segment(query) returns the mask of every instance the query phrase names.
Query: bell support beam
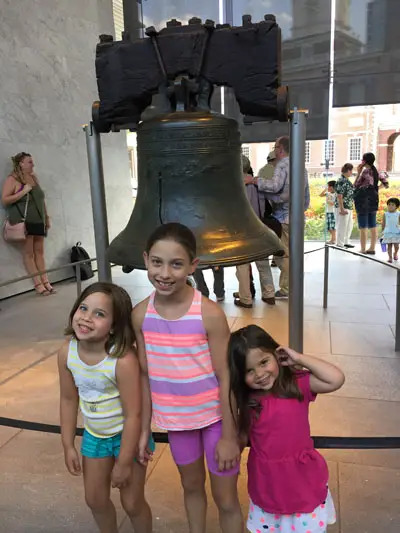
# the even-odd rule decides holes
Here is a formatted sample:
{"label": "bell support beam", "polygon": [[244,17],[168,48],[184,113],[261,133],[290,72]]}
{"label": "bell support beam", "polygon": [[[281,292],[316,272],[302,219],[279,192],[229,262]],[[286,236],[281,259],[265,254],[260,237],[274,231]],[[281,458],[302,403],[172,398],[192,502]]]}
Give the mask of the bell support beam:
{"label": "bell support beam", "polygon": [[132,42],[136,39],[143,38],[142,26],[141,13],[140,6],[141,2],[137,0],[122,0],[123,7],[124,27],[124,39]]}
{"label": "bell support beam", "polygon": [[304,200],[305,178],[305,153],[306,131],[306,120],[308,111],[295,108],[290,114],[290,197],[289,220],[289,333],[289,347],[301,353],[303,349],[304,307]]}
{"label": "bell support beam", "polygon": [[102,157],[100,134],[96,130],[93,123],[83,126],[86,137],[87,150],[91,195],[93,218],[94,226],[95,242],[99,281],[112,282],[110,262],[107,261],[106,252],[109,245],[108,228],[106,203]]}

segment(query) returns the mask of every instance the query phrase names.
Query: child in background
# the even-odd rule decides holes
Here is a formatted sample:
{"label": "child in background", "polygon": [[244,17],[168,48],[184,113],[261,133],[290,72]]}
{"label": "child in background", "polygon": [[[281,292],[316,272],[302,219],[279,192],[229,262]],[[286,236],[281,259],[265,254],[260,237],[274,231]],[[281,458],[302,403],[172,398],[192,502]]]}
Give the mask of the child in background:
{"label": "child in background", "polygon": [[[76,476],[82,473],[79,456],[74,444],[79,404],[85,421],[81,450],[83,461],[83,475],[86,501],[101,533],[117,533],[118,529],[115,508],[110,498],[111,486],[119,489],[122,505],[130,519],[136,533],[152,533],[151,512],[144,495],[146,468],[134,460],[141,431],[141,400],[140,373],[137,355],[133,347],[134,336],[130,318],[132,303],[127,291],[113,284],[100,282],[87,286],[72,308],[66,333],[70,338],[58,352],[58,363],[60,383],[60,400],[61,434],[66,466],[69,472]],[[149,448],[153,448],[154,444],[149,436]]]}
{"label": "child in background", "polygon": [[320,193],[320,197],[326,197],[326,228],[330,235],[330,241],[328,241],[328,244],[336,244],[336,233],[335,210],[335,206],[336,196],[335,189],[336,181],[332,180],[327,183],[327,189]]}
{"label": "child in background", "polygon": [[232,333],[228,349],[232,391],[237,403],[239,418],[239,429],[243,442],[251,441],[248,462],[248,485],[250,503],[247,527],[251,533],[267,532],[286,533],[326,533],[327,525],[335,522],[335,509],[328,486],[328,469],[325,460],[315,449],[310,433],[308,414],[310,402],[315,400],[317,393],[328,393],[339,389],[344,381],[343,372],[328,362],[281,347],[261,327],[250,325]]}
{"label": "child in background", "polygon": [[[400,239],[400,229],[398,209],[400,205],[400,202],[398,198],[390,198],[387,202],[387,210],[384,214],[382,221],[383,238],[382,242],[388,245],[388,263],[393,263],[393,257],[396,262],[398,259],[398,255]],[[394,257],[393,254],[393,247],[394,249]]]}
{"label": "child in background", "polygon": [[142,373],[143,399],[143,430],[139,445],[140,460],[145,461],[147,441],[149,437],[152,411],[155,424],[162,429],[167,430],[171,452],[180,473],[190,533],[205,533],[207,501],[205,489],[205,454],[210,475],[212,494],[218,510],[222,533],[243,533],[243,523],[237,491],[240,452],[235,421],[230,408],[229,393],[229,376],[227,350],[230,332],[226,318],[221,308],[187,283],[188,276],[192,275],[197,266],[195,237],[189,228],[178,223],[167,223],[157,228],[149,238],[144,256],[149,279],[155,290],[150,296],[134,307],[132,315]]}

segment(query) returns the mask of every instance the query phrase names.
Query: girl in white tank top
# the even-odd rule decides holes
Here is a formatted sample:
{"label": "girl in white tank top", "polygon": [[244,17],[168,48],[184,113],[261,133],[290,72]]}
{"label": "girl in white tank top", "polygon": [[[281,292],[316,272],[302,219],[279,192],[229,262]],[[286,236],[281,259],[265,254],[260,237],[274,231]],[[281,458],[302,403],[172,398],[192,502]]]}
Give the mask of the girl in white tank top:
{"label": "girl in white tank top", "polygon": [[[141,430],[141,394],[139,366],[136,352],[133,346],[134,336],[131,324],[131,298],[125,290],[111,283],[97,282],[86,288],[73,306],[66,331],[70,338],[61,348],[58,355],[60,390],[61,435],[67,469],[73,475],[79,475],[83,472],[86,501],[101,532],[117,533],[116,510],[110,498],[111,486],[120,489],[121,503],[137,533],[151,533],[152,529],[150,509],[144,497],[144,485],[147,466],[134,461]],[[83,415],[84,429],[81,451],[83,462],[83,469],[75,444],[78,404]]]}

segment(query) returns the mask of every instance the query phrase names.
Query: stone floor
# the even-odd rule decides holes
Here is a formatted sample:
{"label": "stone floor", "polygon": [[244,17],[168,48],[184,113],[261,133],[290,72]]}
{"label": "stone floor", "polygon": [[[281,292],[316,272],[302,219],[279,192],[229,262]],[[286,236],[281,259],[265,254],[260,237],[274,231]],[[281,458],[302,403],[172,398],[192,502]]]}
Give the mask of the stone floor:
{"label": "stone floor", "polygon": [[[333,394],[319,397],[311,409],[311,426],[313,435],[358,436],[400,436],[400,355],[394,351],[396,271],[357,257],[332,250],[330,268],[329,309],[322,310],[323,251],[305,256],[305,351],[333,361],[345,371],[346,382],[342,389]],[[58,389],[55,353],[60,344],[67,316],[75,297],[75,285],[69,281],[57,285],[58,294],[44,299],[29,293],[0,302],[0,412],[3,416],[58,424]],[[63,532],[90,533],[96,530],[85,507],[81,480],[69,476],[64,467],[59,436],[0,427],[0,533],[59,533]],[[329,464],[331,489],[338,512],[338,523],[329,529],[329,533],[400,533],[400,450],[373,451],[322,450]],[[154,511],[154,533],[182,533],[187,531],[178,477],[167,445],[158,445],[156,455],[148,473],[147,495]],[[233,269],[226,269],[226,299],[222,306],[233,330],[250,323],[260,324],[283,344],[287,342],[287,302],[281,301],[273,308],[263,303],[258,294],[253,310],[244,310],[234,306],[232,292],[238,288]],[[113,271],[114,281],[126,287],[135,302],[144,298],[151,290],[144,271],[124,275],[116,267]],[[238,489],[245,513],[247,504],[245,456]],[[215,507],[210,499],[207,533],[219,532]],[[131,530],[119,506],[120,532],[126,533]]]}

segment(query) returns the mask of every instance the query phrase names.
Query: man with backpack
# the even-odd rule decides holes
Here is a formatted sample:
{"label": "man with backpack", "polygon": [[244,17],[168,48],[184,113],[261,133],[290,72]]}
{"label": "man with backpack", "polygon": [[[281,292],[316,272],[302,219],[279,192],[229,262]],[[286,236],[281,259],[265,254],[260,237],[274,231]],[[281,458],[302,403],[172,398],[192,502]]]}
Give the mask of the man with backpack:
{"label": "man with backpack", "polygon": [[[288,136],[283,136],[276,140],[274,149],[277,162],[272,179],[267,179],[260,177],[253,178],[247,177],[245,183],[251,183],[257,185],[259,190],[265,193],[267,199],[270,203],[272,208],[271,216],[279,222],[281,226],[281,241],[285,254],[283,257],[277,257],[275,260],[281,271],[279,284],[280,286],[279,290],[275,292],[275,298],[280,299],[287,299],[289,294],[289,204],[290,198],[289,194],[290,174],[289,156],[290,152],[290,142]],[[304,210],[308,209],[310,202],[310,196],[307,171],[304,168],[305,176]]]}
{"label": "man with backpack", "polygon": [[[239,284],[239,289],[238,293],[234,293],[234,304],[239,307],[248,308],[253,307],[250,280],[250,264],[236,266],[236,274]],[[262,300],[269,305],[275,305],[274,290],[272,275],[268,259],[255,261],[256,266],[259,272],[260,284],[261,286]],[[249,183],[246,186],[246,194],[251,205],[258,217],[262,219],[265,209],[265,200],[264,195],[259,193],[256,185]],[[250,162],[246,156],[242,155],[242,169],[245,182],[247,178],[253,178]]]}

